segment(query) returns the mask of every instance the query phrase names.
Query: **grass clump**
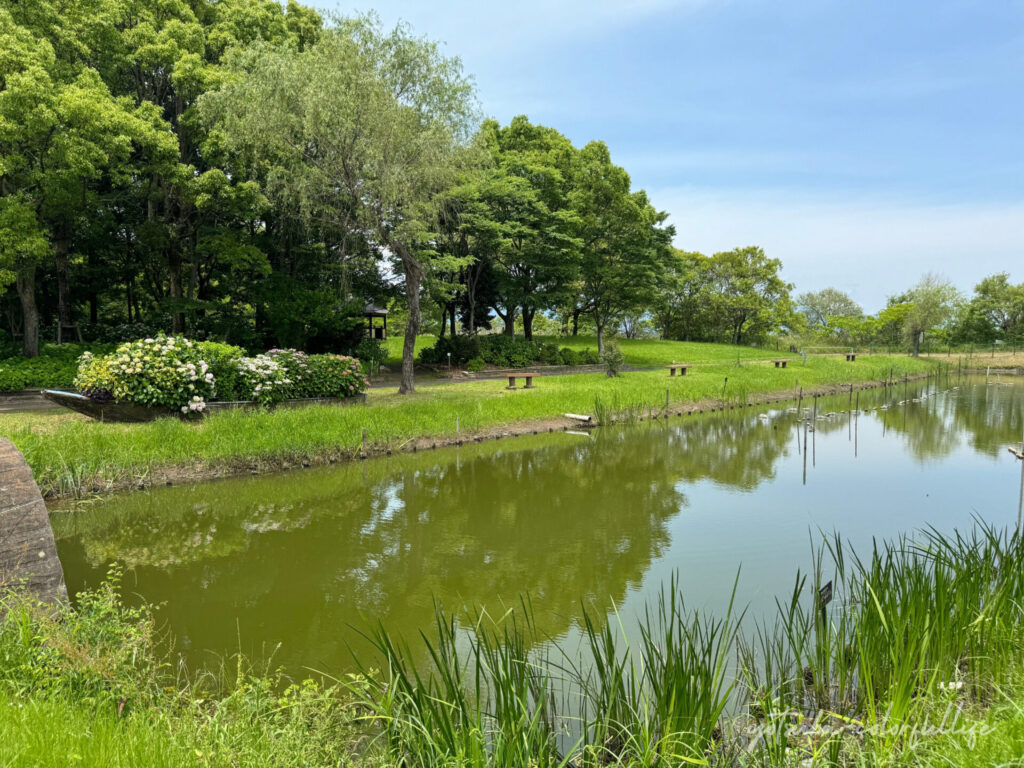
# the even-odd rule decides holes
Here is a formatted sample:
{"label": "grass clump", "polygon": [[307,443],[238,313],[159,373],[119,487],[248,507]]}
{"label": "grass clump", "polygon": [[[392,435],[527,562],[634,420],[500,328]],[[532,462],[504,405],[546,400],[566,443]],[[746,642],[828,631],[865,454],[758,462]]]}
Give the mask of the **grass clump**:
{"label": "grass clump", "polygon": [[276,672],[259,673],[239,658],[233,668],[194,678],[160,651],[152,610],[126,607],[119,594],[119,574],[115,572],[101,588],[78,595],[76,606],[43,607],[17,591],[7,593],[0,601],[0,746],[4,768],[18,766],[340,766],[349,764],[357,734],[349,701],[337,687],[325,687],[311,680],[295,685]]}

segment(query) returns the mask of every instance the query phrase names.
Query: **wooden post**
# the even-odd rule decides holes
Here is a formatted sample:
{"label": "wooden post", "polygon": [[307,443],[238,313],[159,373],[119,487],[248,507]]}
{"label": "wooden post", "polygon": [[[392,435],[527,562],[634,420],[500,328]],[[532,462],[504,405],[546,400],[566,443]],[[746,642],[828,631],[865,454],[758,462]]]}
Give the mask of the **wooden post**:
{"label": "wooden post", "polygon": [[367,450],[367,435],[365,427],[361,430],[362,434],[362,456],[365,457]]}
{"label": "wooden post", "polygon": [[669,408],[670,398],[670,390],[666,389],[665,407],[666,413],[666,417]]}

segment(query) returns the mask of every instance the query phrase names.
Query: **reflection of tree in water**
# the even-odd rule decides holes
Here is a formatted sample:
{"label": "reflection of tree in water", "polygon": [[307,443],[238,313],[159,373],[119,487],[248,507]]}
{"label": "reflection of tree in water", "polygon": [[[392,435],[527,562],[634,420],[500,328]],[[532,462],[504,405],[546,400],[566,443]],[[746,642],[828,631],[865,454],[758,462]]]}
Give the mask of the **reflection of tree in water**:
{"label": "reflection of tree in water", "polygon": [[359,641],[346,627],[370,616],[406,632],[430,624],[435,595],[451,607],[473,605],[498,610],[530,594],[543,630],[561,634],[579,614],[580,601],[621,601],[668,544],[666,522],[686,503],[677,483],[705,477],[751,489],[769,473],[787,438],[724,416],[677,426],[600,431],[593,437],[530,438],[463,448],[459,455],[406,456],[332,469],[123,496],[95,508],[57,517],[57,529],[72,588],[97,581],[113,559],[133,569],[138,591],[153,601],[166,602],[165,615],[176,632],[198,648],[237,648],[236,619],[243,636],[255,636],[300,650],[302,660],[345,661],[345,641]]}
{"label": "reflection of tree in water", "polygon": [[[956,391],[942,391],[916,403],[901,405],[893,403],[888,410],[876,412],[887,429],[904,436],[911,451],[919,460],[944,458],[955,450],[963,437],[971,448],[978,452],[994,456],[1005,450],[1007,445],[1020,441],[1024,427],[1024,387],[1019,384],[987,385],[982,382],[973,385],[963,385]],[[921,391],[911,389],[907,398],[919,398]]]}
{"label": "reflection of tree in water", "polygon": [[683,480],[694,482],[709,479],[717,483],[750,491],[775,475],[775,464],[786,452],[787,444],[793,437],[791,420],[781,418],[765,424],[750,414],[723,413],[687,422],[682,428],[668,430],[666,447],[673,457],[672,474],[676,481]]}
{"label": "reflection of tree in water", "polygon": [[[198,649],[236,650],[239,638],[285,644],[282,663],[319,665],[333,670],[348,663],[347,643],[359,648],[361,640],[349,626],[375,617],[408,635],[431,624],[435,595],[451,609],[470,604],[497,611],[530,594],[542,631],[562,634],[579,614],[580,599],[606,605],[609,600],[622,601],[668,544],[667,521],[687,505],[682,484],[706,480],[751,492],[773,476],[778,459],[795,449],[797,416],[782,416],[765,423],[749,412],[725,413],[595,432],[593,438],[558,435],[468,446],[457,452],[400,456],[341,467],[126,495],[54,518],[71,591],[100,579],[113,559],[132,569],[127,584],[151,601],[167,603],[164,613],[175,635]],[[952,448],[957,432],[968,432],[979,450],[1003,451],[1021,430],[1022,388],[964,389],[958,395],[876,413],[920,457],[942,456]],[[850,427],[843,416],[815,424],[822,434]]]}

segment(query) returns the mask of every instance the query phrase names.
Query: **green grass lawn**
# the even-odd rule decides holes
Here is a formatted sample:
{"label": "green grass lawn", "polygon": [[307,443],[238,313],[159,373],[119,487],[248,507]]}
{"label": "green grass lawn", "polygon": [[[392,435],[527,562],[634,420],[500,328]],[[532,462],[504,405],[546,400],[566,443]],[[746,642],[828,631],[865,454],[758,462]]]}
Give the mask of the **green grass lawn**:
{"label": "green grass lawn", "polygon": [[454,436],[458,417],[463,434],[507,424],[558,417],[567,412],[595,414],[598,402],[614,410],[641,407],[663,408],[667,390],[673,405],[722,398],[735,400],[761,393],[812,387],[884,379],[893,368],[896,375],[921,373],[935,365],[907,358],[873,356],[850,364],[835,358],[809,358],[807,364],[778,370],[766,361],[751,361],[739,368],[734,362],[697,363],[687,376],[670,378],[664,370],[630,372],[613,379],[597,373],[540,378],[534,390],[505,391],[503,380],[484,380],[423,387],[415,394],[400,396],[393,390],[371,390],[367,407],[316,406],[270,411],[215,413],[198,423],[169,418],[145,424],[102,424],[75,415],[30,413],[0,416],[0,436],[9,437],[24,453],[44,493],[52,495],[144,478],[155,467],[250,461],[294,461],[351,455],[360,447],[363,428],[371,445],[399,450],[413,438]]}
{"label": "green grass lawn", "polygon": [[[662,340],[658,339],[618,339],[627,364],[639,367],[657,366],[677,362],[720,362],[778,357],[790,357],[789,353],[777,352],[773,349],[761,349],[752,347]],[[596,336],[535,336],[535,340],[549,343],[579,351],[589,348],[597,351]],[[384,341],[388,354],[384,364],[390,366],[400,366],[404,338],[398,334]],[[433,346],[437,338],[432,335],[417,336],[416,347],[417,356],[423,348]]]}

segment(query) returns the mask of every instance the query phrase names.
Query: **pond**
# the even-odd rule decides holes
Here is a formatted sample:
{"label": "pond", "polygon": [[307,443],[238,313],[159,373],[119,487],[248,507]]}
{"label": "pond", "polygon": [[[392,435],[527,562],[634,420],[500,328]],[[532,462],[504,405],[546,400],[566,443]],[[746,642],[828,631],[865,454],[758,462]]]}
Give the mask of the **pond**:
{"label": "pond", "polygon": [[433,623],[435,600],[452,609],[472,605],[498,614],[528,595],[541,630],[572,643],[584,604],[627,624],[675,574],[690,606],[723,610],[736,583],[737,601],[757,615],[774,609],[774,597],[790,594],[798,568],[809,567],[812,538],[837,530],[859,551],[881,539],[931,526],[943,531],[970,528],[975,517],[1001,526],[1016,523],[1022,469],[1007,449],[1024,432],[1024,382],[955,379],[858,393],[860,412],[847,413],[854,396],[823,397],[806,433],[795,403],[655,421],[578,433],[532,436],[317,469],[122,494],[53,511],[58,547],[71,594],[101,582],[114,562],[123,568],[126,593],[160,605],[158,613],[176,647],[195,665],[215,665],[238,650],[300,674],[309,669],[337,674],[353,668],[352,653],[367,654],[364,632],[375,620],[410,639]]}

